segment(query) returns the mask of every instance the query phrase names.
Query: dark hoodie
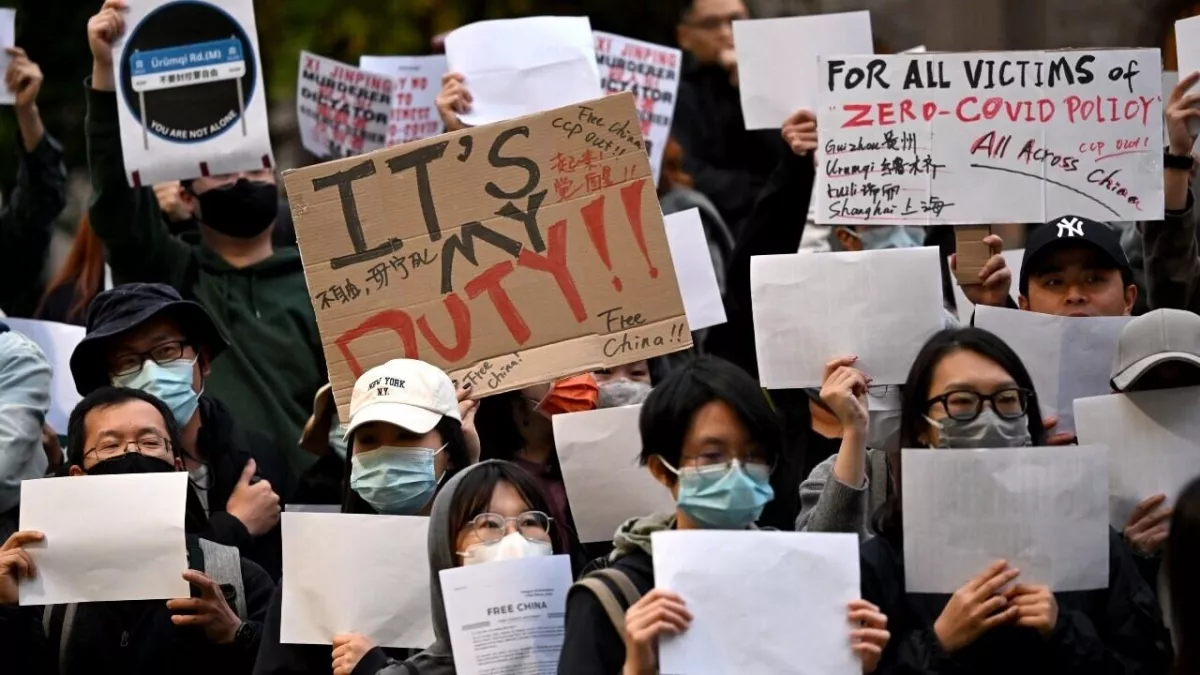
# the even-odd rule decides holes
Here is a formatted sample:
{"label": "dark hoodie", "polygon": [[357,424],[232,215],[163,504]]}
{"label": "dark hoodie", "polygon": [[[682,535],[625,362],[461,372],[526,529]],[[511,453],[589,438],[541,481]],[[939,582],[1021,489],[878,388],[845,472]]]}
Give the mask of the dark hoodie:
{"label": "dark hoodie", "polygon": [[244,425],[260,430],[288,448],[293,475],[298,475],[316,459],[295,445],[310,413],[314,392],[328,380],[319,336],[297,248],[278,248],[270,258],[243,268],[235,268],[203,245],[190,245],[170,235],[151,188],[131,189],[126,182],[117,113],[116,93],[92,90],[89,83],[85,86],[88,111],[86,126],[88,157],[93,190],[89,211],[91,225],[104,244],[114,276],[129,282],[160,282],[174,286],[183,297],[202,304],[231,344],[213,366],[206,390],[226,403]]}
{"label": "dark hoodie", "polygon": [[[573,588],[568,597],[566,612],[566,632],[558,666],[558,673],[574,675],[620,675],[625,661],[625,647],[623,641],[597,597],[590,591]],[[614,549],[607,559],[605,566],[616,569],[626,574],[643,596],[654,588],[651,533],[673,529],[675,525],[675,513],[665,513],[629,520],[619,528],[614,538]],[[618,588],[612,587],[615,597],[621,597]]]}

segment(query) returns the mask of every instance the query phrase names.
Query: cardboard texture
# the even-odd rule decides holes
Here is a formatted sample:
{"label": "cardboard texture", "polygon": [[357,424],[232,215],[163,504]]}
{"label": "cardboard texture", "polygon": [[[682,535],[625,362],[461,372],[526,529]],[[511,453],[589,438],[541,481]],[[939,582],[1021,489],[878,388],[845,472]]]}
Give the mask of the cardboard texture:
{"label": "cardboard texture", "polygon": [[577,373],[662,355],[690,347],[691,341],[632,94],[626,93],[285,173],[286,186],[340,418],[347,419],[350,391],[358,374],[391,358],[420,358],[445,369],[456,381],[471,383],[475,395],[505,391]]}
{"label": "cardboard texture", "polygon": [[991,234],[991,226],[986,224],[981,226],[967,226],[955,228],[956,254],[956,262],[955,275],[957,282],[960,286],[971,285],[977,285],[981,283],[979,275],[983,268],[991,257],[991,248],[982,241]]}

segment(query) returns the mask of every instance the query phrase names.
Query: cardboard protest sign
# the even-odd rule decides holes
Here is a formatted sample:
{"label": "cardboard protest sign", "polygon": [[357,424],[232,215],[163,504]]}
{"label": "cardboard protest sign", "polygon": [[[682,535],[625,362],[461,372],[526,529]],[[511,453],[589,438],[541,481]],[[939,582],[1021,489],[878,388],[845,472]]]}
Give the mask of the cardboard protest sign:
{"label": "cardboard protest sign", "polygon": [[634,95],[641,123],[641,133],[647,142],[654,179],[657,184],[674,113],[682,63],[682,55],[680,50],[594,30],[597,62],[602,90],[607,93],[630,92]]}
{"label": "cardboard protest sign", "polygon": [[127,177],[134,188],[159,182],[273,167],[268,127],[266,101],[252,0],[128,0],[124,34],[114,45],[113,53],[122,144]]}
{"label": "cardboard protest sign", "polygon": [[332,59],[301,51],[297,91],[297,112],[303,148],[319,157],[326,158],[350,157],[386,146],[394,83],[392,78],[380,74],[367,72]]}
{"label": "cardboard protest sign", "polygon": [[395,357],[420,358],[441,367],[479,394],[512,389],[574,373],[630,362],[685,349],[691,341],[632,96],[626,93],[285,173],[286,185],[334,393],[344,420],[354,380],[367,369]]}
{"label": "cardboard protest sign", "polygon": [[827,224],[979,224],[1013,222],[1042,222],[1067,213],[1101,221],[1152,220],[1163,218],[1161,69],[1157,50],[1135,50],[1020,52],[821,57],[821,94],[818,109],[819,149],[817,222]]}
{"label": "cardboard protest sign", "polygon": [[441,88],[442,78],[447,71],[447,61],[445,55],[426,56],[360,56],[359,66],[362,70],[387,75],[393,79],[394,84],[387,136],[387,145],[391,146],[431,137],[445,132],[444,125],[436,109],[436,98]]}

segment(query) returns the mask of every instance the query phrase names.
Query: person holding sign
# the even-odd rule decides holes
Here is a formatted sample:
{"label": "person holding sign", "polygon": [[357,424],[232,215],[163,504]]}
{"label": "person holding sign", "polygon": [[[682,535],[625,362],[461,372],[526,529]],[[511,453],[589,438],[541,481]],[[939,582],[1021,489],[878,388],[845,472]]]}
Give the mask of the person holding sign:
{"label": "person holding sign", "polygon": [[46,131],[36,102],[44,78],[40,67],[28,57],[23,48],[11,47],[6,50],[10,58],[4,84],[15,94],[14,110],[21,139],[16,188],[4,199],[0,214],[0,310],[9,315],[29,317],[35,313],[39,299],[39,281],[51,243],[53,222],[66,204],[66,170],[62,160],[62,147]]}
{"label": "person holding sign", "polygon": [[90,304],[86,322],[87,334],[71,354],[71,368],[77,390],[83,395],[107,385],[130,387],[151,394],[167,404],[182,435],[179,449],[208,522],[205,538],[237,548],[277,579],[281,571],[281,542],[279,528],[282,495],[286,502],[290,479],[283,450],[271,438],[241,425],[224,401],[207,391],[214,363],[229,347],[209,313],[196,303],[183,300],[175,289],[163,284],[124,284],[99,294]]}
{"label": "person holding sign", "polygon": [[[685,632],[692,618],[678,595],[655,587],[650,541],[653,531],[697,529],[741,530],[753,528],[765,505],[775,496],[768,479],[782,452],[782,432],[778,421],[755,381],[736,366],[715,357],[702,357],[669,375],[644,402],[639,423],[642,439],[641,462],[677,500],[677,511],[630,520],[616,534],[613,553],[603,562],[605,567],[576,584],[568,596],[566,632],[558,672],[576,675],[657,674],[657,645],[660,636]],[[887,618],[869,603],[853,603],[847,613],[855,628],[849,635],[867,673],[873,671],[888,640]]]}
{"label": "person holding sign", "polygon": [[[356,382],[351,401],[350,420],[344,432],[349,456],[344,464],[342,513],[397,515],[429,515],[436,495],[457,473],[472,464],[454,387],[449,377],[438,368],[418,360],[394,359],[364,373]],[[281,644],[283,589],[281,584],[270,604],[264,643],[255,672],[260,675],[327,673],[330,654],[323,645]],[[402,657],[399,652],[374,648],[379,658]]]}
{"label": "person holding sign", "polygon": [[299,437],[314,394],[327,380],[318,332],[298,250],[291,248],[274,249],[271,233],[278,214],[278,193],[275,174],[268,168],[225,175],[202,176],[184,182],[181,198],[195,203],[201,243],[192,246],[171,236],[151,187],[132,188],[127,184],[118,121],[117,84],[112,57],[114,42],[125,32],[124,0],[108,0],[88,24],[88,38],[93,57],[92,77],[87,88],[88,157],[93,190],[89,211],[92,227],[105,245],[114,276],[122,280],[165,283],[203,304],[232,345],[225,358],[215,363],[206,389],[228,404],[241,422],[288,444],[292,472],[298,475],[315,460],[290,442]]}
{"label": "person holding sign", "polygon": [[1192,131],[1200,114],[1200,94],[1190,92],[1200,80],[1200,72],[1193,72],[1180,80],[1165,103],[1165,122],[1169,143],[1164,163],[1164,197],[1165,217],[1163,221],[1145,223],[1141,225],[1145,256],[1146,284],[1150,308],[1175,308],[1200,313],[1200,246],[1198,242],[1196,215],[1190,184],[1197,172],[1192,152],[1197,136]]}
{"label": "person holding sign", "polygon": [[[1109,587],[1097,591],[1051,593],[1048,587],[1024,583],[1018,570],[998,560],[950,596],[906,593],[901,494],[903,467],[892,461],[893,489],[875,519],[877,535],[863,546],[862,580],[865,599],[877,603],[892,620],[889,626],[896,638],[885,651],[880,665],[884,672],[1006,674],[1016,672],[1090,675],[1099,672],[1164,673],[1169,661],[1169,646],[1153,593],[1142,579],[1122,539],[1110,530]],[[996,448],[1043,445],[1045,432],[1030,376],[1014,351],[993,334],[974,328],[942,331],[929,340],[916,358],[903,389],[905,393],[901,422],[901,447],[963,449]]]}
{"label": "person holding sign", "polygon": [[[42,607],[17,606],[17,578],[31,578],[38,573],[24,547],[36,545],[45,538],[38,532],[17,532],[0,549],[0,626],[0,650],[29,666],[12,671],[24,673],[127,673],[131,675],[158,675],[162,673],[250,675],[258,651],[263,619],[274,584],[261,568],[238,555],[237,550],[199,539],[192,534],[203,515],[194,499],[188,499],[187,542],[190,569],[181,574],[192,586],[192,597],[162,601],[153,600],[85,603]],[[74,477],[183,471],[179,431],[170,408],[155,397],[134,389],[105,387],[91,393],[73,410],[69,425],[68,474]]]}

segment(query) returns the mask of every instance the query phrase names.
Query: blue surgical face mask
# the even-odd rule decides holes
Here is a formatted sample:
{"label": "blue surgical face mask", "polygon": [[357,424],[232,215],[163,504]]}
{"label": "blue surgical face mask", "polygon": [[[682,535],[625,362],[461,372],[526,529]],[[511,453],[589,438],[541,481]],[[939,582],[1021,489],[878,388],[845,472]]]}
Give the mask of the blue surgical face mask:
{"label": "blue surgical face mask", "polygon": [[343,461],[347,458],[346,426],[339,422],[331,426],[331,429],[328,437],[328,441],[331,448]]}
{"label": "blue surgical face mask", "polygon": [[179,359],[162,366],[151,359],[147,359],[138,373],[114,376],[112,382],[115,386],[137,389],[157,397],[170,408],[178,425],[182,427],[188,423],[197,410],[200,393],[193,389],[194,367],[197,359]]}
{"label": "blue surgical face mask", "polygon": [[660,461],[679,478],[677,505],[688,516],[704,529],[737,530],[746,528],[759,518],[766,504],[773,499],[774,493],[769,483],[769,471],[760,465],[744,465],[738,460],[734,460],[726,469],[725,465],[710,467],[687,467],[677,470],[660,457]]}
{"label": "blue surgical face mask", "polygon": [[425,448],[401,448],[384,446],[377,449],[355,454],[351,461],[350,487],[378,513],[390,515],[415,515],[432,499],[440,480],[435,475],[434,458],[445,446],[436,450]]}
{"label": "blue surgical face mask", "polygon": [[923,231],[920,227],[898,226],[875,226],[858,231],[847,229],[850,234],[861,241],[865,250],[876,250],[919,247],[923,246],[925,236]]}

